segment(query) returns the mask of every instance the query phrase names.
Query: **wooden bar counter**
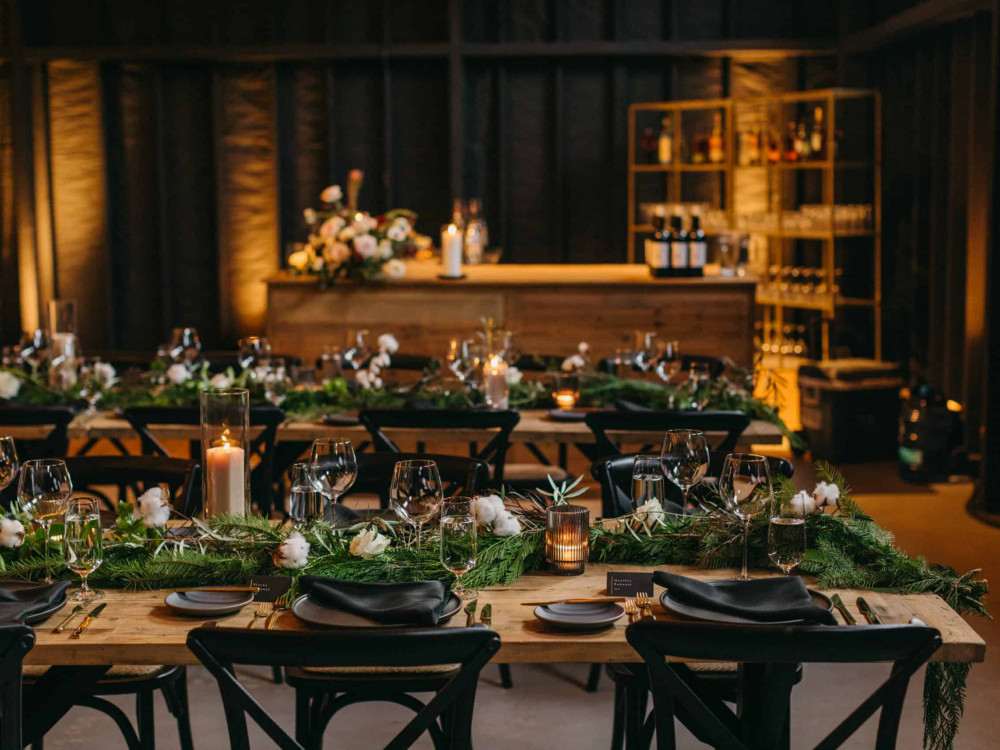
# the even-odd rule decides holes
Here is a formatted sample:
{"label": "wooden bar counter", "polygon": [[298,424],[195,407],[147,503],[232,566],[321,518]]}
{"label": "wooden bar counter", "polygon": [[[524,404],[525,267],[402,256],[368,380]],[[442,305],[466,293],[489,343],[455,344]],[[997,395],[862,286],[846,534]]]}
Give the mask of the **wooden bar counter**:
{"label": "wooden bar counter", "polygon": [[327,345],[344,346],[348,330],[369,329],[372,335],[394,332],[404,353],[444,356],[450,337],[471,336],[481,317],[492,317],[498,327],[519,331],[525,353],[569,355],[580,341],[588,342],[596,356],[608,356],[637,330],[649,330],[679,341],[683,352],[730,357],[740,365],[749,366],[752,360],[755,279],[748,277],[726,278],[721,277],[654,279],[643,264],[523,265],[508,264],[465,266],[463,280],[439,280],[440,266],[436,261],[410,261],[404,279],[364,284],[341,281],[321,292],[315,277],[282,273],[268,280],[267,334],[276,352],[296,352],[311,360]]}

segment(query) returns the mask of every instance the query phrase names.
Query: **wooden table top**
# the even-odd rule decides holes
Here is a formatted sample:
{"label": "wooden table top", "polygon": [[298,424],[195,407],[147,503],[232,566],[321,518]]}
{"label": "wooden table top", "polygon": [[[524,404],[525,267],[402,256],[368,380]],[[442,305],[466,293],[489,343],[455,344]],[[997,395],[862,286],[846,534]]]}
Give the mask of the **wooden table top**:
{"label": "wooden table top", "polygon": [[[548,418],[546,410],[522,410],[520,421],[512,432],[511,441],[516,443],[556,444],[563,443],[593,443],[593,436],[584,422],[558,422]],[[68,430],[69,438],[77,440],[98,439],[132,439],[138,437],[127,422],[111,413],[100,413],[96,415],[79,414],[70,424]],[[321,437],[341,436],[360,439],[367,438],[367,431],[361,426],[329,426],[314,422],[296,422],[288,421],[278,428],[278,441],[295,441],[308,442]],[[780,445],[783,438],[781,431],[769,421],[753,420],[740,438],[740,445],[761,444]],[[187,425],[153,427],[152,432],[162,439],[200,440],[200,427]],[[38,439],[48,434],[48,427],[7,427],[3,432],[19,439]],[[474,441],[483,438],[483,431],[451,430],[448,437],[456,442]],[[427,440],[427,430],[391,430],[391,434],[405,440]],[[640,442],[649,437],[649,433],[613,433],[627,442]]]}
{"label": "wooden table top", "polygon": [[[524,601],[603,596],[608,570],[653,571],[652,567],[588,564],[585,574],[575,577],[561,577],[543,573],[527,574],[509,586],[492,587],[481,592],[478,609],[492,603],[492,625],[501,637],[501,649],[492,661],[500,663],[631,662],[640,660],[625,639],[626,618],[622,618],[610,630],[589,634],[569,634],[548,630],[533,615],[533,608],[519,604]],[[71,629],[56,635],[51,630],[60,620],[59,613],[36,628],[37,643],[26,659],[27,663],[53,665],[152,664],[194,664],[198,662],[185,643],[188,631],[216,618],[203,620],[175,615],[163,602],[165,591],[131,592],[108,590],[104,601],[109,605],[79,641],[69,638]],[[931,594],[883,594],[865,591],[864,596],[886,624],[907,623],[914,616],[942,632],[943,644],[931,661],[954,662],[981,662],[985,655],[985,641],[938,596]],[[692,577],[706,580],[730,577],[733,571],[710,571],[688,566],[659,566]],[[240,614],[219,620],[225,626],[246,627],[254,607],[250,604]],[[304,629],[303,625],[288,611],[277,618],[276,629]],[[844,602],[860,622],[865,621],[853,604],[861,591],[839,590]],[[456,627],[465,624],[461,612],[447,626]],[[658,619],[668,619],[657,602],[653,609]]]}

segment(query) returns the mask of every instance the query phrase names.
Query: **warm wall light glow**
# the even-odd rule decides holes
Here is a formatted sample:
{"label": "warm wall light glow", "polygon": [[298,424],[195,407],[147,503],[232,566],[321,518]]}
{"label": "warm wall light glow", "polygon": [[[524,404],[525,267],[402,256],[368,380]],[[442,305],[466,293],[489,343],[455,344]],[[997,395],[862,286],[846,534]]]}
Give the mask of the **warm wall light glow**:
{"label": "warm wall light glow", "polygon": [[956,412],[961,412],[963,408],[961,404],[953,400],[949,400],[946,402],[946,406],[949,411]]}

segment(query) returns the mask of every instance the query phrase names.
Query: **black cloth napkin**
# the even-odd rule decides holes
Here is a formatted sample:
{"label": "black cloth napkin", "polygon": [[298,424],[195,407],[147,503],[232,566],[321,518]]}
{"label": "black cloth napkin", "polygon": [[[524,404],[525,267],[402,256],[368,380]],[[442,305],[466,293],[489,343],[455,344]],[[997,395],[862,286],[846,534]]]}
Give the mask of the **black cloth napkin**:
{"label": "black cloth napkin", "polygon": [[0,585],[0,623],[21,622],[27,617],[44,611],[64,601],[66,589],[70,586],[70,581],[59,581],[50,585],[34,586],[22,588],[8,588]]}
{"label": "black cloth napkin", "polygon": [[833,625],[838,624],[831,612],[815,604],[801,579],[797,577],[780,577],[740,581],[724,581],[711,585],[698,580],[657,570],[653,575],[654,582],[668,589],[673,597],[680,601],[717,612],[765,622],[800,620]]}
{"label": "black cloth napkin", "polygon": [[398,624],[432,626],[437,624],[449,596],[450,585],[444,581],[433,581],[406,583],[363,583],[310,575],[304,575],[299,580],[301,590],[321,604],[359,615],[383,624]]}

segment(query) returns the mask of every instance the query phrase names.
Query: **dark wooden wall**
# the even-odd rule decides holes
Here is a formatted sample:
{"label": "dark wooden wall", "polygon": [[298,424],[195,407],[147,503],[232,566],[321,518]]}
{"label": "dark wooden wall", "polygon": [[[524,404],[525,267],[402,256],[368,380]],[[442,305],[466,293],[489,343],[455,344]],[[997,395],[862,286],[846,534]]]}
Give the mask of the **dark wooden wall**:
{"label": "dark wooden wall", "polygon": [[482,197],[495,242],[513,262],[613,262],[625,259],[627,106],[630,102],[831,85],[837,72],[830,39],[836,26],[836,3],[803,3],[798,0],[389,0],[377,2],[322,0],[3,0],[0,28],[4,66],[0,82],[0,169],[2,197],[21,193],[19,209],[0,199],[4,281],[0,282],[4,340],[21,329],[12,279],[38,276],[40,302],[53,295],[78,298],[87,347],[150,349],[175,325],[197,325],[209,346],[231,345],[238,334],[260,329],[264,311],[262,279],[280,266],[284,244],[304,236],[303,208],[314,203],[319,190],[357,166],[367,173],[361,204],[375,212],[402,205],[420,213],[419,228],[433,234],[449,216],[452,196]]}

